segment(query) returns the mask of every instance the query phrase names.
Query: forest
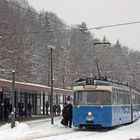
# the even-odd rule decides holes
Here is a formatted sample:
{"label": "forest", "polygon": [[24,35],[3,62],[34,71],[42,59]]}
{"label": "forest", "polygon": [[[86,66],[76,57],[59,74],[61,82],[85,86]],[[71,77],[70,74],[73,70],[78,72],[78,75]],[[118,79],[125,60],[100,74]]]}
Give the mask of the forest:
{"label": "forest", "polygon": [[96,42],[109,42],[109,39],[105,36],[101,39],[95,37],[93,32],[86,30],[87,26],[85,22],[83,22],[79,25],[72,25],[72,28],[66,25],[64,21],[54,13],[46,11],[42,11],[38,12],[31,6],[30,6],[26,0],[20,0],[20,2],[15,0],[0,0],[0,78],[5,79],[11,80],[11,70],[15,70],[16,74],[16,81],[33,83],[45,85],[50,86],[50,50],[49,45],[55,46],[55,49],[53,51],[53,61],[54,87],[65,88],[72,87],[74,83],[78,78],[85,77],[98,76],[97,65],[97,59],[100,68],[101,76],[108,76],[109,78],[117,80],[119,82],[124,82],[128,83],[137,88],[140,88],[140,52],[138,51],[129,49],[128,47],[123,45],[117,39],[115,44],[105,45],[99,44],[95,45]]}

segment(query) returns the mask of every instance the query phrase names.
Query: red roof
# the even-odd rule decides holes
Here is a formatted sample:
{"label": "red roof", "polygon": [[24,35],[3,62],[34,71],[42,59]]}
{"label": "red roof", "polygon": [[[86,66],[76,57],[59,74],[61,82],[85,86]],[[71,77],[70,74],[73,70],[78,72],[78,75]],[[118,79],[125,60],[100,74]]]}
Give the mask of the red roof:
{"label": "red roof", "polygon": [[[19,82],[15,82],[15,89],[18,89],[34,91],[41,93],[48,92],[50,93],[51,89],[52,88],[47,86],[35,84],[29,83]],[[12,88],[12,81],[3,79],[0,79],[0,88],[4,88],[4,87],[8,88]],[[72,90],[70,90],[58,88],[53,87],[54,94],[55,93],[59,93],[68,94],[72,94]]]}

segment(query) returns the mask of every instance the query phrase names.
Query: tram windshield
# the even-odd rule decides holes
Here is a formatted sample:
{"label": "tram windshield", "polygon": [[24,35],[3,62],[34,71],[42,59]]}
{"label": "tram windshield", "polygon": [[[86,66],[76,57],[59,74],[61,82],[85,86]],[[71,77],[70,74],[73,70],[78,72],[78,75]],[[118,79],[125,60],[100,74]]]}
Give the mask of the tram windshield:
{"label": "tram windshield", "polygon": [[77,105],[110,105],[111,103],[111,92],[107,91],[77,91],[79,92],[75,92],[74,97],[74,104]]}

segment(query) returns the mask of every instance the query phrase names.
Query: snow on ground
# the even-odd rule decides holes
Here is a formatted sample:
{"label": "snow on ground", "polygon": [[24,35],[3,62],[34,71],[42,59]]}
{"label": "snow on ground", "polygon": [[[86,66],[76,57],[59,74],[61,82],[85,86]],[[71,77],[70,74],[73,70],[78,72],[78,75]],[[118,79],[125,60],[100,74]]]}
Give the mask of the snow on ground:
{"label": "snow on ground", "polygon": [[34,138],[40,138],[45,136],[56,135],[66,133],[68,133],[74,130],[72,129],[67,129],[63,126],[60,123],[61,119],[60,117],[58,118],[54,118],[54,125],[52,125],[50,119],[45,119],[39,120],[29,121],[22,123],[16,122],[16,128],[15,126],[12,130],[11,128],[11,124],[6,124],[0,127],[0,140],[21,140],[19,139],[26,140],[30,140]]}
{"label": "snow on ground", "polygon": [[6,124],[0,127],[0,140],[13,140],[19,138],[17,137],[21,137],[27,135],[30,130],[29,124],[28,126],[26,123],[22,123],[16,122],[16,128],[15,126],[12,130],[11,128],[11,124]]}
{"label": "snow on ground", "polygon": [[0,127],[0,140],[86,140],[111,140],[128,140],[131,138],[140,138],[140,119],[134,123],[129,125],[127,125],[113,129],[113,130],[106,131],[94,130],[84,130],[86,129],[80,130],[76,128],[66,128],[60,124],[61,118],[61,117],[57,118],[54,118],[54,125],[51,125],[51,123],[50,119],[46,119],[30,121],[22,123],[16,122],[16,128],[15,126],[12,130],[11,128],[11,124],[6,124]]}
{"label": "snow on ground", "polygon": [[37,140],[47,140],[45,139],[50,140],[128,140],[132,138],[134,139],[139,138],[140,138],[140,120],[139,120],[134,123],[129,125],[127,125],[113,129],[114,130],[104,131],[97,130],[85,131],[86,130],[81,131],[77,131],[74,133],[70,133],[62,135],[55,136],[51,137],[42,138],[38,139],[34,139]]}

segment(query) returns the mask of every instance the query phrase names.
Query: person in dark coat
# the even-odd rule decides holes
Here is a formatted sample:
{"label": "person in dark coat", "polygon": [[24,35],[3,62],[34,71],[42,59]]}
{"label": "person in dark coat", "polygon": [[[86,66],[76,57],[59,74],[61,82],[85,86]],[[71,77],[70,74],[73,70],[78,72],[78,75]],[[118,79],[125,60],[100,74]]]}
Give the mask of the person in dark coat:
{"label": "person in dark coat", "polygon": [[69,102],[67,105],[65,105],[62,111],[62,115],[64,120],[65,120],[65,126],[69,126],[71,129],[72,123],[72,105],[70,101]]}
{"label": "person in dark coat", "polygon": [[0,105],[0,119],[4,118],[3,117],[4,108],[4,104],[1,100]]}
{"label": "person in dark coat", "polygon": [[28,116],[31,116],[31,112],[32,106],[30,100],[27,105]]}
{"label": "person in dark coat", "polygon": [[10,113],[10,103],[8,98],[5,98],[4,101],[4,117],[5,121],[8,121]]}
{"label": "person in dark coat", "polygon": [[72,123],[72,105],[70,101],[69,103],[66,107],[67,111],[67,115],[68,125],[71,129]]}
{"label": "person in dark coat", "polygon": [[57,115],[60,116],[61,112],[61,107],[58,103],[57,108]]}
{"label": "person in dark coat", "polygon": [[22,101],[23,100],[21,100],[18,105],[19,112],[19,116],[22,117],[23,115],[23,111],[24,105]]}
{"label": "person in dark coat", "polygon": [[67,104],[68,103],[65,103],[63,108],[62,111],[62,115],[63,119],[61,120],[61,124],[67,127],[68,126],[67,113],[67,106],[66,108]]}
{"label": "person in dark coat", "polygon": [[56,115],[56,108],[57,108],[55,104],[53,104],[53,113],[55,117]]}
{"label": "person in dark coat", "polygon": [[46,102],[46,115],[50,115],[48,113],[49,104],[47,100]]}

